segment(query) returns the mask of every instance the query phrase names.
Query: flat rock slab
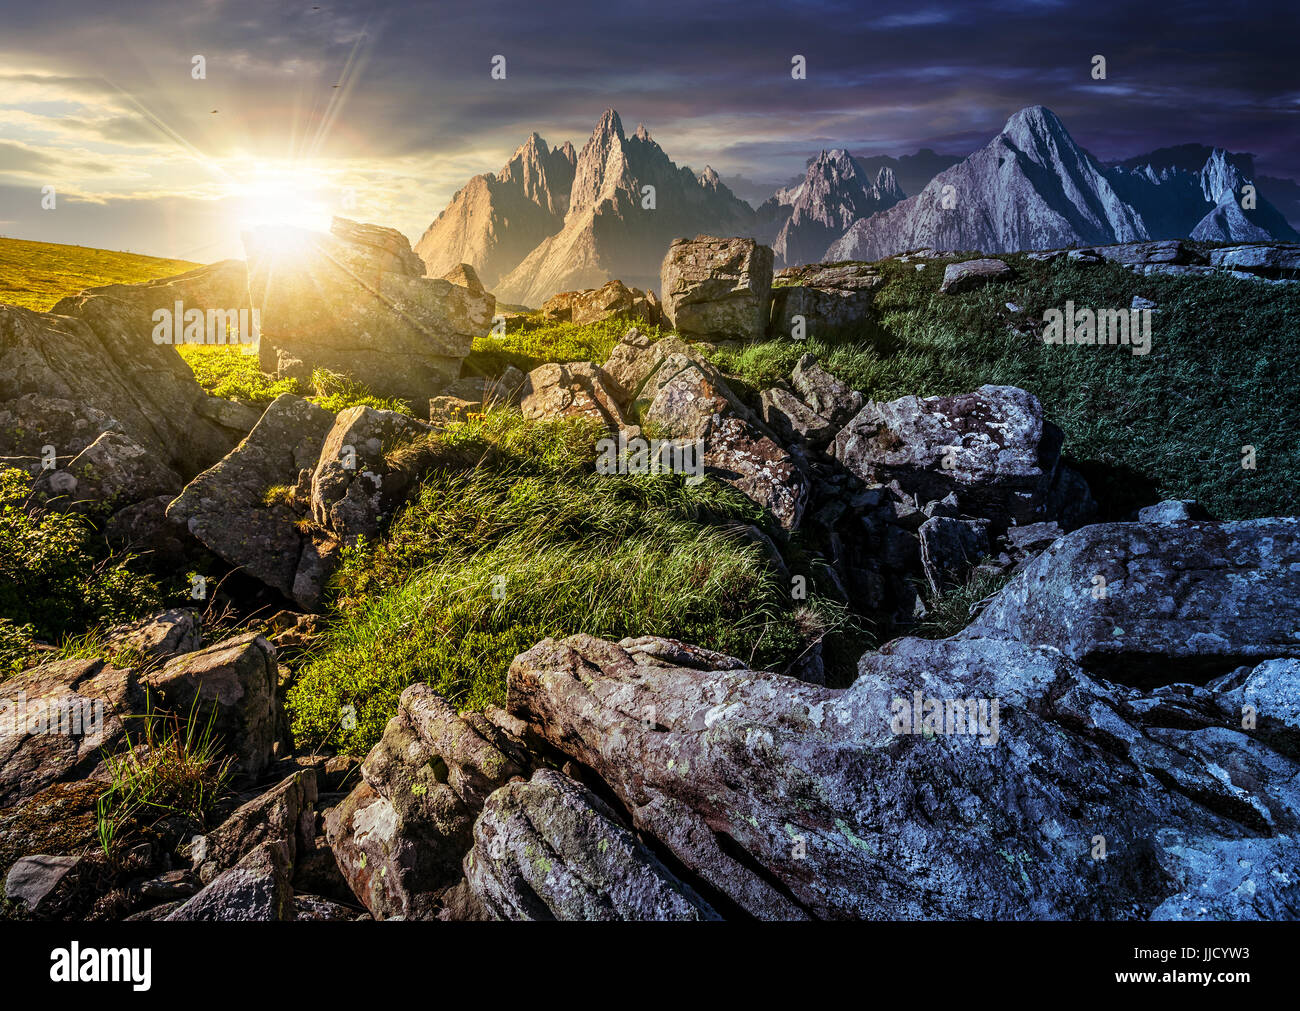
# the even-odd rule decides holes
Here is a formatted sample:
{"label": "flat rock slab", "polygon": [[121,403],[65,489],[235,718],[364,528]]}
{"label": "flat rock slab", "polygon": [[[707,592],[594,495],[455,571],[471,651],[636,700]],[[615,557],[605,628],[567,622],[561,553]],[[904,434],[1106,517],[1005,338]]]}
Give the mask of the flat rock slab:
{"label": "flat rock slab", "polygon": [[939,290],[943,293],[956,293],[972,289],[993,281],[1002,280],[1010,277],[1013,271],[1005,262],[992,258],[986,258],[947,264]]}

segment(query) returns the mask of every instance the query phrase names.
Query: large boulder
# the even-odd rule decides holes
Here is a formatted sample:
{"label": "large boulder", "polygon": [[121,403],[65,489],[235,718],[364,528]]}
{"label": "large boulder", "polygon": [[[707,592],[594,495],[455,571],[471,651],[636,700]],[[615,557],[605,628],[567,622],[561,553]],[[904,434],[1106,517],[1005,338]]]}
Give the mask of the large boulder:
{"label": "large boulder", "polygon": [[[777,273],[772,291],[770,334],[773,338],[807,338],[838,334],[868,327],[874,322],[875,289],[885,281],[874,267],[863,264],[819,265],[787,268]],[[797,325],[802,318],[802,329]]]}
{"label": "large boulder", "polygon": [[427,425],[401,414],[358,405],[340,412],[324,441],[311,480],[311,513],[316,522],[328,529],[345,544],[352,544],[362,537],[373,538],[398,505],[404,501],[409,487],[406,475],[389,466],[385,457],[400,445],[414,441],[430,430]]}
{"label": "large boulder", "polygon": [[165,494],[174,495],[182,488],[182,478],[164,463],[157,452],[143,447],[121,432],[109,430],[102,433],[70,461],[64,469],[43,472],[34,487],[41,494],[66,500],[77,506],[116,506],[136,503]]}
{"label": "large boulder", "polygon": [[220,873],[235,865],[254,848],[265,842],[281,842],[291,863],[296,860],[299,850],[310,848],[314,839],[315,805],[318,798],[316,773],[310,768],[291,774],[274,787],[244,803],[219,826],[191,843],[191,856],[194,867],[203,882],[210,882]]}
{"label": "large boulder", "polygon": [[[187,478],[221,458],[241,436],[204,412],[208,398],[173,347],[155,341],[155,315],[161,311],[228,314],[248,305],[245,265],[228,260],[175,277],[137,285],[113,285],[88,290],[58,302],[50,313],[38,313],[11,306],[0,306],[0,444],[18,444],[16,456],[39,457],[43,445],[53,444],[60,460],[72,458],[112,426],[102,419],[108,418],[137,445],[153,454],[160,463]],[[83,423],[52,431],[50,418],[37,419],[27,407],[11,403],[32,394],[73,404]],[[2,423],[6,411],[19,422],[11,428]]]}
{"label": "large boulder", "polygon": [[966,635],[1006,634],[1027,643],[1050,645],[1101,676],[1131,683],[1163,683],[1172,680],[1204,680],[1239,666],[1278,657],[1300,657],[1300,519],[1273,518],[1238,522],[1122,523],[1097,524],[1076,530],[1036,557],[988,605]]}
{"label": "large boulder", "polygon": [[[28,393],[6,403],[0,403],[0,455],[6,466],[22,469],[35,478],[64,466],[106,432],[123,433],[123,428],[114,418],[93,406],[36,393]],[[46,447],[53,447],[53,459],[49,461]]]}
{"label": "large boulder", "polygon": [[304,399],[286,394],[273,401],[248,437],[219,463],[197,476],[169,506],[166,515],[173,522],[185,525],[190,533],[219,556],[310,610],[319,600],[319,587],[299,579],[300,572],[310,573],[319,560],[319,551],[297,525],[304,511],[270,494],[274,489],[295,486],[302,471],[315,469],[336,416]]}
{"label": "large boulder", "polygon": [[329,235],[286,228],[264,228],[245,233],[251,300],[260,309],[262,333],[259,349],[262,370],[277,375],[305,376],[317,367],[348,375],[380,394],[421,403],[458,374],[461,360],[468,354],[474,337],[483,335],[492,318],[495,299],[481,288],[472,272],[457,274],[457,280],[425,278],[422,260],[412,252],[405,237],[394,230],[335,218]]}
{"label": "large boulder", "polygon": [[565,292],[553,296],[540,307],[539,313],[545,320],[583,325],[613,319],[624,319],[649,325],[658,324],[661,315],[659,304],[653,293],[629,287],[617,280],[611,280],[599,288]]}
{"label": "large boulder", "polygon": [[[785,530],[798,527],[809,495],[809,478],[802,462],[786,449],[772,431],[739,400],[716,368],[695,354],[678,348],[682,341],[671,339],[656,343],[643,352],[652,362],[648,375],[638,388],[630,413],[644,426],[651,426],[659,437],[702,442],[704,471],[735,488],[768,510]],[[621,374],[631,375],[631,368]]]}
{"label": "large boulder", "polygon": [[710,920],[719,918],[706,902],[680,881],[636,836],[620,823],[608,805],[588,789],[554,769],[540,769],[529,782],[509,783],[489,796],[474,827],[474,846],[464,859],[467,882],[492,918],[511,920]]}
{"label": "large boulder", "polygon": [[175,657],[160,668],[140,672],[153,704],[186,720],[197,720],[200,727],[212,727],[213,736],[235,761],[237,770],[249,777],[257,777],[269,764],[281,732],[281,713],[278,692],[278,666],[275,661],[275,648],[257,633],[245,633],[201,650]]}
{"label": "large boulder", "polygon": [[762,340],[767,332],[773,269],[773,250],[750,239],[701,236],[691,239],[681,238],[673,241],[660,268],[664,320],[684,336],[697,339],[718,340],[728,339]]}
{"label": "large boulder", "polygon": [[625,420],[612,384],[599,365],[588,362],[573,362],[564,364],[546,363],[529,372],[520,391],[520,409],[526,418],[537,420],[560,417],[591,419],[615,431],[624,426]]}
{"label": "large boulder", "polygon": [[997,528],[1053,519],[1074,527],[1093,507],[1085,485],[1061,460],[1062,432],[1045,420],[1038,399],[1020,388],[986,385],[971,393],[923,398],[908,396],[894,401],[868,403],[835,438],[834,456],[867,485],[886,484],[899,496],[923,503],[956,493],[966,513],[992,520]]}
{"label": "large boulder", "polygon": [[327,811],[324,830],[339,867],[350,888],[376,919],[431,919],[452,916],[464,887],[461,862],[473,843],[473,825],[489,795],[512,779],[525,776],[527,757],[516,751],[507,734],[482,713],[457,714],[445,700],[421,683],[403,691],[396,716],[389,721],[383,736],[362,765],[362,781],[343,802]]}
{"label": "large boulder", "polygon": [[973,289],[993,281],[1004,280],[1012,275],[1011,268],[1003,261],[993,258],[985,258],[947,264],[940,288],[940,293],[956,293]]}
{"label": "large boulder", "polygon": [[[509,674],[508,710],[554,748],[605,783],[641,836],[671,855],[679,877],[726,897],[736,914],[771,919],[1143,919],[1178,894],[1208,889],[1207,871],[1188,854],[1253,838],[1294,861],[1300,808],[1296,761],[1253,736],[1213,692],[1184,686],[1147,694],[1096,680],[1055,649],[1000,639],[930,641],[906,638],[863,658],[853,687],[836,691],[753,670],[665,663],[587,635],[546,641],[516,659]],[[1294,897],[1295,879],[1267,873],[1245,873],[1251,890],[1238,915],[1285,907]]]}
{"label": "large boulder", "polygon": [[72,659],[55,661],[5,679],[0,704],[0,807],[7,807],[55,783],[84,778],[100,767],[103,753],[115,751],[133,725],[133,717],[142,711],[143,700],[130,670],[118,669],[98,660]]}

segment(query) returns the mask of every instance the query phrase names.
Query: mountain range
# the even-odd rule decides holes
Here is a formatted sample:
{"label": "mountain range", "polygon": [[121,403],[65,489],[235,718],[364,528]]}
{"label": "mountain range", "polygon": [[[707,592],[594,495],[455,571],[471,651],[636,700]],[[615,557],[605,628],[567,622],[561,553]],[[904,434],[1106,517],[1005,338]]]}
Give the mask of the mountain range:
{"label": "mountain range", "polygon": [[927,149],[910,156],[858,158],[841,149],[824,150],[808,161],[806,172],[755,208],[734,195],[710,166],[700,173],[676,165],[641,125],[628,137],[615,110],[606,110],[580,153],[568,142],[553,150],[534,132],[498,173],[475,176],[459,191],[414,246],[432,276],[441,276],[461,262],[470,263],[502,302],[536,305],[562,290],[596,287],[613,278],[641,288],[657,287],[661,259],[673,238],[704,233],[750,236],[772,246],[778,266],[848,259],[874,260],[921,247],[999,252],[1184,237],[1215,241],[1300,240],[1284,214],[1257,192],[1253,208],[1245,199],[1247,185],[1267,186],[1294,203],[1290,180],[1256,180],[1252,156],[1194,144],[1165,148],[1122,161],[1104,164],[1075,142],[1057,116],[1040,105],[1015,112],[998,135],[964,160]]}

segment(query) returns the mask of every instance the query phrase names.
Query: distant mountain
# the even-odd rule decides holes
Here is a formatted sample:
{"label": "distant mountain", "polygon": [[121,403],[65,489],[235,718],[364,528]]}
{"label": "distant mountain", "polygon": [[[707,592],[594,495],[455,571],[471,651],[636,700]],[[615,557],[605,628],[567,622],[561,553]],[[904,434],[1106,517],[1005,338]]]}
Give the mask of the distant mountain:
{"label": "distant mountain", "polygon": [[891,168],[886,165],[869,174],[862,163],[840,148],[828,151],[824,150],[810,163],[805,177],[794,186],[780,190],[757,209],[758,231],[765,239],[769,237],[778,265],[791,265],[817,261],[824,249],[855,221],[892,206],[905,197]]}
{"label": "distant mountain", "polygon": [[673,163],[641,124],[632,136],[626,136],[617,112],[608,109],[572,164],[571,176],[545,156],[545,143],[535,133],[501,174],[476,177],[439,216],[416,247],[433,276],[444,263],[469,262],[502,302],[536,305],[562,290],[596,287],[613,278],[638,287],[657,287],[662,259],[674,237],[703,233],[751,234],[754,223],[754,210],[731,193],[710,166],[698,175]]}
{"label": "distant mountain", "polygon": [[432,223],[413,249],[425,261],[429,276],[441,277],[461,262],[473,264],[485,286],[491,288],[542,240],[562,229],[575,171],[576,155],[570,142],[553,151],[535,131],[498,173],[477,175],[455,194],[447,208]]}
{"label": "distant mountain", "polygon": [[893,173],[899,188],[905,196],[915,195],[937,174],[962,160],[961,156],[939,154],[928,148],[922,148],[916,154],[897,157],[877,156],[856,159],[857,163],[867,175],[873,176],[884,168],[889,168]]}
{"label": "distant mountain", "polygon": [[1078,145],[1052,111],[1038,105],[1018,111],[990,143],[963,161],[937,174],[918,194],[868,218],[858,220],[826,250],[823,259],[877,259],[921,247],[999,252],[1177,237],[1218,238],[1232,241],[1262,237],[1294,239],[1295,232],[1276,209],[1260,196],[1256,210],[1243,211],[1237,202],[1249,163],[1218,149],[1201,149],[1191,145],[1154,152],[1152,156],[1107,167]]}

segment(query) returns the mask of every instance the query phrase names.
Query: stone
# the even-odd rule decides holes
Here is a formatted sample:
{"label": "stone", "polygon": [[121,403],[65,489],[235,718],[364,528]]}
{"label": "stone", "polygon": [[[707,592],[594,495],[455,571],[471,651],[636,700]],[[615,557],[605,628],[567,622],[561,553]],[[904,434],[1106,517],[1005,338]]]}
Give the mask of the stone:
{"label": "stone", "polygon": [[[178,303],[187,311],[227,313],[248,306],[246,270],[240,261],[226,261],[173,277],[137,285],[108,285],[60,300],[48,314],[7,306],[0,307],[0,408],[27,414],[26,395],[77,405],[71,410],[89,422],[76,439],[48,439],[62,460],[74,456],[112,427],[185,479],[215,462],[227,453],[239,436],[203,415],[201,406],[208,398],[174,348],[154,341],[155,311],[174,312]],[[19,456],[40,455],[27,436]],[[52,418],[30,426],[50,433]],[[0,418],[0,442],[7,438]]]}
{"label": "stone", "polygon": [[736,238],[728,239],[702,235],[694,239],[678,238],[671,244],[661,267],[661,288],[664,321],[687,338],[714,340],[725,339],[760,340],[766,336],[769,321],[773,263],[773,250],[750,239]]}
{"label": "stone", "polygon": [[526,756],[513,753],[506,736],[483,713],[456,714],[448,703],[424,684],[411,685],[401,695],[397,715],[390,720],[381,739],[362,764],[362,782],[340,804],[326,811],[325,832],[345,881],[375,919],[444,919],[463,880],[461,862],[473,843],[473,825],[490,793],[525,771]]}
{"label": "stone", "polygon": [[1194,500],[1166,500],[1154,505],[1141,508],[1138,513],[1138,521],[1143,523],[1178,522],[1209,518]]}
{"label": "stone", "polygon": [[990,282],[1008,279],[1013,272],[1005,262],[990,257],[948,264],[945,268],[944,276],[939,289],[941,293],[957,293],[975,288]]}
{"label": "stone", "polygon": [[480,413],[483,404],[464,400],[454,396],[439,396],[429,399],[429,422],[432,427],[444,427],[449,424],[466,421],[471,413]]}
{"label": "stone", "polygon": [[718,371],[706,362],[656,345],[650,353],[658,360],[638,392],[630,412],[644,425],[651,423],[662,438],[703,441],[705,472],[734,487],[765,509],[787,530],[798,527],[809,496],[810,480],[804,466],[732,392]]}
{"label": "stone", "polygon": [[560,772],[541,768],[529,782],[510,783],[490,794],[474,827],[474,844],[463,863],[468,883],[492,918],[510,920],[608,921],[613,920],[712,920],[721,918],[618,821],[613,811],[596,795]]}
{"label": "stone", "polygon": [[357,919],[358,911],[335,901],[319,896],[298,893],[293,896],[294,919],[301,921],[332,922],[349,921]]}
{"label": "stone", "polygon": [[888,402],[869,402],[836,436],[833,455],[857,477],[869,485],[888,484],[897,496],[926,502],[955,492],[967,515],[994,520],[995,533],[1009,525],[1062,519],[1061,513],[1075,514],[1090,504],[1085,483],[1060,462],[1061,432],[1044,419],[1039,401],[1019,388],[986,385],[971,393],[923,399],[911,396]]}
{"label": "stone", "polygon": [[109,519],[104,529],[105,536],[112,545],[134,554],[145,556],[152,563],[164,568],[181,566],[193,553],[202,551],[203,547],[188,531],[184,525],[171,522],[166,517],[166,509],[174,499],[175,495],[165,494],[134,503],[117,510]]}
{"label": "stone", "polygon": [[561,417],[568,418],[588,418],[615,432],[626,424],[616,396],[601,367],[595,363],[572,362],[567,364],[546,363],[529,372],[521,391],[520,409],[526,418],[537,420]]}
{"label": "stone", "polygon": [[191,846],[193,867],[203,881],[210,881],[219,873],[237,864],[250,850],[264,842],[283,842],[291,864],[296,860],[299,848],[310,849],[314,838],[315,805],[318,798],[316,777],[314,770],[306,769],[289,776],[267,791],[243,804],[220,825]]}
{"label": "stone", "polygon": [[1134,684],[1205,680],[1239,666],[1269,659],[1300,656],[1300,519],[1273,518],[1237,522],[1109,523],[1087,526],[1063,537],[1034,559],[994,598],[964,635],[1009,635],[1021,641],[1054,647],[1087,669],[1109,679]]}
{"label": "stone", "polygon": [[301,470],[316,468],[326,438],[336,421],[333,414],[301,398],[286,394],[272,402],[248,437],[224,459],[191,481],[167,509],[168,520],[184,525],[189,532],[220,557],[310,610],[319,600],[294,597],[296,579],[308,542],[297,525],[302,511],[281,500],[268,501],[269,490],[294,484]]}
{"label": "stone", "polygon": [[932,516],[921,525],[918,534],[922,567],[932,593],[938,595],[945,589],[961,584],[974,566],[989,552],[988,520],[966,520],[943,516]]}
{"label": "stone", "polygon": [[386,455],[399,446],[413,442],[429,431],[427,426],[402,414],[357,405],[341,411],[323,442],[311,483],[311,513],[316,522],[330,531],[344,544],[353,545],[361,538],[375,538],[397,507],[405,501],[409,488],[407,476],[386,464]]}
{"label": "stone", "polygon": [[6,465],[24,470],[31,478],[38,478],[45,472],[46,447],[53,447],[55,465],[61,467],[69,463],[105,432],[123,433],[121,424],[104,412],[84,403],[78,403],[37,393],[28,393],[0,405],[0,457],[5,460]]}
{"label": "stone", "polygon": [[786,441],[800,440],[815,448],[824,448],[834,437],[838,429],[833,422],[815,412],[791,390],[781,387],[775,387],[762,392],[761,397],[762,418],[766,425]]}
{"label": "stone", "polygon": [[[112,507],[137,502],[163,494],[176,495],[184,484],[179,475],[160,460],[158,453],[142,447],[122,433],[109,431],[103,433],[72,460],[63,471],[54,472],[54,476],[72,478],[65,487],[76,505],[88,504]],[[47,476],[36,483],[36,490],[54,492],[49,486]]]}
{"label": "stone", "polygon": [[611,280],[599,288],[565,292],[553,296],[541,305],[539,312],[544,320],[582,325],[613,319],[620,319],[652,325],[659,323],[660,307],[653,293],[629,287],[617,280]]}
{"label": "stone", "polygon": [[117,649],[126,648],[139,655],[141,665],[163,660],[197,650],[201,641],[201,629],[197,612],[186,608],[174,608],[151,617],[111,627],[104,635],[109,645]]}
{"label": "stone", "polygon": [[77,868],[83,858],[76,856],[33,855],[21,858],[11,866],[5,878],[4,893],[6,900],[23,905],[29,913],[38,915],[61,883]]}
{"label": "stone", "polygon": [[404,236],[394,230],[335,218],[329,235],[286,228],[258,229],[244,234],[251,300],[260,309],[263,335],[259,348],[262,370],[277,375],[308,372],[318,368],[349,376],[378,394],[420,403],[457,375],[474,337],[484,335],[492,317],[496,300],[461,273],[456,281],[423,277],[423,262],[412,252]]}
{"label": "stone", "polygon": [[[846,690],[827,689],[766,672],[642,665],[618,645],[581,635],[542,643],[517,658],[510,670],[507,709],[553,747],[603,782],[640,837],[671,857],[675,875],[692,888],[725,898],[724,916],[769,919],[1144,919],[1180,893],[1211,891],[1213,879],[1188,852],[1255,843],[1293,859],[1300,806],[1296,761],[1245,732],[1225,727],[1212,691],[1145,693],[1095,679],[1058,650],[1005,639],[897,640],[860,661],[858,679]],[[1248,908],[1280,909],[1294,888],[1293,877],[1249,874],[1257,889]],[[936,702],[937,732],[912,722],[917,694]],[[1091,859],[1099,832],[1106,838],[1106,860]]]}
{"label": "stone", "polygon": [[279,842],[264,842],[252,849],[233,867],[220,874],[200,891],[164,917],[165,921],[208,921],[237,922],[290,920],[294,918],[294,898],[291,883],[291,859],[284,844]]}
{"label": "stone", "polygon": [[99,846],[97,830],[97,802],[104,792],[105,784],[99,780],[81,779],[52,784],[10,805],[8,801],[0,803],[0,878],[6,875],[12,864],[23,856],[45,854],[76,856],[92,851]]}
{"label": "stone", "polygon": [[1209,254],[1210,263],[1215,267],[1241,271],[1272,279],[1300,279],[1300,243],[1270,244],[1239,245],[1211,250]]}
{"label": "stone", "polygon": [[865,399],[861,393],[850,388],[821,367],[813,355],[802,355],[791,373],[791,385],[809,407],[837,427],[841,427],[860,411]]}
{"label": "stone", "polygon": [[0,701],[0,808],[30,797],[53,783],[87,777],[99,767],[103,752],[113,753],[123,741],[126,730],[135,726],[133,717],[142,711],[143,698],[130,671],[115,668],[99,660],[72,659],[54,661],[5,679],[4,696]]}
{"label": "stone", "polygon": [[258,633],[246,633],[171,660],[158,670],[144,672],[142,679],[163,707],[185,718],[197,719],[202,727],[212,720],[213,734],[236,760],[238,771],[254,778],[268,766],[279,732],[278,674],[274,647]]}

